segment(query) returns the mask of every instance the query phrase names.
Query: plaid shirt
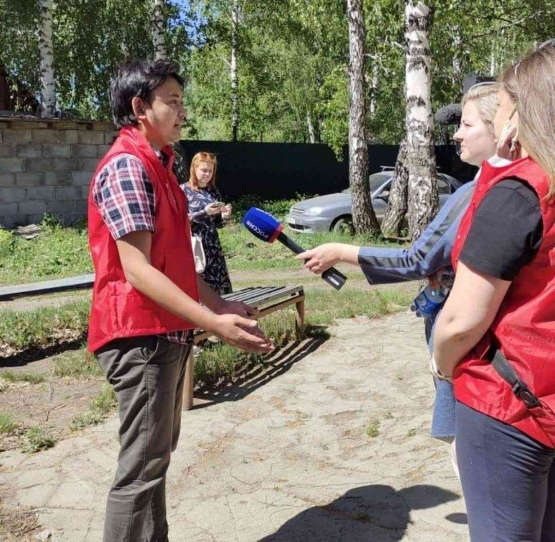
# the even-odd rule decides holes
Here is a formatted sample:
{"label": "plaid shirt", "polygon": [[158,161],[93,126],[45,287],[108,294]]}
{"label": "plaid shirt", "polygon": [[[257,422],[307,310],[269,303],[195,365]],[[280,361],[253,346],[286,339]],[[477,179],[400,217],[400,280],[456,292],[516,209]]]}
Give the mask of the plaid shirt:
{"label": "plaid shirt", "polygon": [[[114,240],[118,240],[129,233],[139,231],[155,232],[155,213],[156,203],[153,185],[143,164],[137,157],[129,154],[120,154],[111,159],[99,173],[94,184],[93,193],[93,199],[100,213]],[[168,333],[161,336],[172,342],[183,344],[191,343],[192,337],[192,331],[182,330]],[[167,158],[162,152],[156,152],[163,165],[167,166]]]}

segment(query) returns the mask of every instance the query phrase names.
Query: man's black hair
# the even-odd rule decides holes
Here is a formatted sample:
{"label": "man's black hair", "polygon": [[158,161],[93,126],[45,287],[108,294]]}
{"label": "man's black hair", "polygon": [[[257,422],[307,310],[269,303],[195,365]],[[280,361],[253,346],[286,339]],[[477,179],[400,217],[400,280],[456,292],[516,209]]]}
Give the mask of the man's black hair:
{"label": "man's black hair", "polygon": [[117,73],[112,79],[110,85],[110,96],[114,123],[118,129],[127,126],[138,126],[138,121],[133,112],[132,105],[132,99],[137,96],[149,104],[152,91],[163,85],[169,77],[174,78],[182,89],[184,85],[184,79],[179,75],[178,68],[174,63],[163,61],[150,61],[139,60],[125,63],[119,68]]}

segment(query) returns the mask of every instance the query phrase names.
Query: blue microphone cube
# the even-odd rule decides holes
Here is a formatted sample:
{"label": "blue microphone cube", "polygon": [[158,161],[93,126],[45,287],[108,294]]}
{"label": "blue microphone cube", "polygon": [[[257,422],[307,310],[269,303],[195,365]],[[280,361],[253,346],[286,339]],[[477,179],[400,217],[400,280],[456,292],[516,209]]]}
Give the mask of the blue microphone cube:
{"label": "blue microphone cube", "polygon": [[262,241],[272,243],[283,229],[283,227],[277,219],[270,214],[258,208],[252,207],[244,216],[242,224],[256,237]]}

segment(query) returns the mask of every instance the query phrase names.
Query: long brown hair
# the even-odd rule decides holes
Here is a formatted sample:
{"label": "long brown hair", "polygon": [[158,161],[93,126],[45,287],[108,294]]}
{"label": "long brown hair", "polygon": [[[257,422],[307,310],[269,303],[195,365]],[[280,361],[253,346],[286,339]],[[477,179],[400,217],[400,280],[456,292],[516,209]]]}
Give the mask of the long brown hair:
{"label": "long brown hair", "polygon": [[216,183],[215,185],[218,162],[215,155],[211,153],[205,152],[199,152],[194,155],[191,163],[190,170],[190,174],[188,184],[193,190],[198,191],[199,187],[198,180],[196,176],[196,168],[199,162],[203,162],[212,163],[214,166],[213,176],[207,186],[210,189],[215,189]]}
{"label": "long brown hair", "polygon": [[503,88],[515,103],[519,114],[518,121],[518,137],[523,147],[548,175],[550,180],[550,188],[547,198],[552,199],[555,195],[555,43],[551,40],[528,54],[519,62],[508,67],[500,78]]}

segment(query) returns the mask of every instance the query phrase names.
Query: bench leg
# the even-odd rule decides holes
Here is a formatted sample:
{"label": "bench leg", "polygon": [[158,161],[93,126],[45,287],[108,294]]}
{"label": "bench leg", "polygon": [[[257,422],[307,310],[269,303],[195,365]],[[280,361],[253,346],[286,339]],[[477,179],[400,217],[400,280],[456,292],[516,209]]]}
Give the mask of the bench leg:
{"label": "bench leg", "polygon": [[185,378],[183,392],[183,410],[190,410],[193,406],[194,378],[194,368],[195,362],[193,350],[193,347],[191,347],[186,363],[185,374]]}
{"label": "bench leg", "polygon": [[296,304],[296,312],[297,310],[296,319],[296,336],[297,340],[301,340],[303,333],[304,329],[305,309],[305,302],[304,297]]}

